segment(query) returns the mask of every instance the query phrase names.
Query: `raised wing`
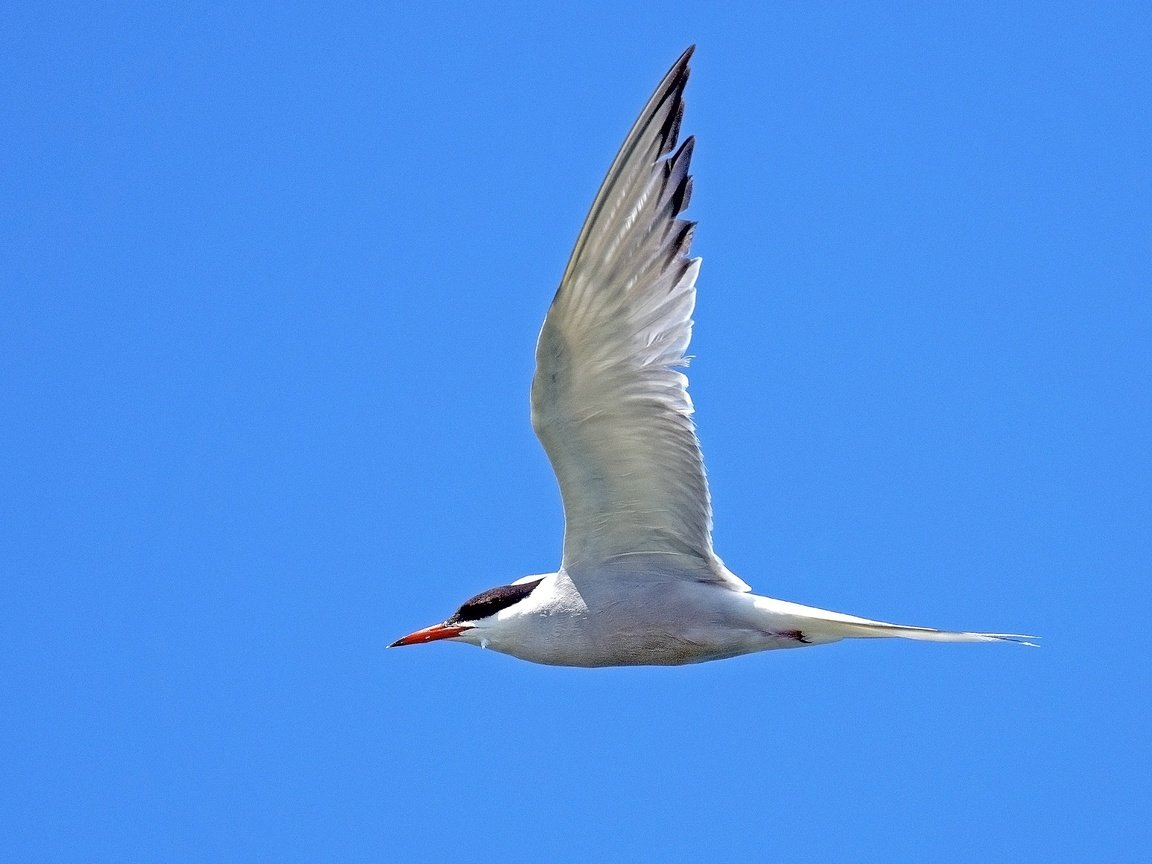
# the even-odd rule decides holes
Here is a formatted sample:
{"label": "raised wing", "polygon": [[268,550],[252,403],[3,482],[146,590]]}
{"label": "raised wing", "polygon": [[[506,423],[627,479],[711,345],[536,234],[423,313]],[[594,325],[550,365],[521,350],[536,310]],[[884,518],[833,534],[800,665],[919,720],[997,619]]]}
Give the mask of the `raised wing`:
{"label": "raised wing", "polygon": [[691,47],[668,72],[629,133],[593,203],[539,337],[532,391],[532,420],[559,481],[566,516],[563,568],[630,563],[649,556],[661,556],[662,569],[748,591],[748,586],[725,569],[712,551],[710,499],[685,376],[676,367],[686,366],[700,259],[688,259],[694,223],[677,218],[688,204],[692,183],[688,174],[693,138],[676,149]]}

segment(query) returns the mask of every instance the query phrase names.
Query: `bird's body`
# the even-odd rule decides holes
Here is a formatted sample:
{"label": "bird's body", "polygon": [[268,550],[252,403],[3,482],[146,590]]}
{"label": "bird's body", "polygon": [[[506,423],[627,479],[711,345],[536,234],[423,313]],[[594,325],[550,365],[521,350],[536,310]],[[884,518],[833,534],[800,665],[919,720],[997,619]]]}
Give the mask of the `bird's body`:
{"label": "bird's body", "polygon": [[[450,638],[542,664],[571,666],[676,665],[717,660],[766,650],[824,644],[847,638],[902,637],[932,641],[997,641],[1017,636],[945,631],[878,622],[735,590],[715,582],[686,578],[684,568],[654,560],[638,561],[524,577],[520,584],[536,584],[525,596]],[[439,638],[446,625],[436,625],[411,636],[412,642],[431,641],[418,634]]]}
{"label": "bird's body", "polygon": [[[476,635],[494,650],[539,663],[570,666],[675,665],[720,659],[777,647],[789,647],[804,644],[791,634],[773,632],[770,618],[755,607],[755,596],[684,579],[675,573],[664,576],[656,569],[630,569],[620,572],[602,571],[587,578],[563,571],[547,575],[521,609],[509,608],[489,636],[480,630]],[[630,589],[621,597],[612,586],[625,579]]]}
{"label": "bird's body", "polygon": [[398,640],[396,646],[446,639],[474,644],[538,663],[575,666],[674,665],[720,659],[766,650],[829,643],[848,637],[901,637],[934,641],[1019,641],[1018,636],[948,631],[888,624],[756,595],[713,553],[711,504],[684,373],[700,260],[688,258],[694,224],[678,217],[690,200],[692,138],[676,148],[691,48],[670,69],[629,133],[593,204],[538,339],[532,394],[532,422],[557,475],[566,514],[562,567],[555,573],[526,577],[471,598],[451,618]]}

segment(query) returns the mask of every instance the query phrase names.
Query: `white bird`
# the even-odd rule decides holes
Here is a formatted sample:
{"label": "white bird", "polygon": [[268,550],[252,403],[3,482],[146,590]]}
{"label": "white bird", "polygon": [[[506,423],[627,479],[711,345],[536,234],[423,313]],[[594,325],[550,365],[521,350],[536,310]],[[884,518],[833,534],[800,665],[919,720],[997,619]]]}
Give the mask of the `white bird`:
{"label": "white bird", "polygon": [[710,497],[683,368],[690,339],[700,258],[688,258],[694,223],[678,218],[689,202],[692,182],[688,172],[694,143],[691,136],[677,147],[691,47],[674,64],[647,103],[616,156],[587,217],[540,333],[531,395],[532,421],[558,479],[566,518],[562,559],[558,572],[528,576],[470,598],[447,620],[403,637],[390,647],[444,640],[477,645],[537,663],[574,666],[671,665],[715,660],[765,650],[831,643],[846,638],[898,637],[943,642],[1024,641],[1020,635],[946,631],[881,622],[757,595],[713,553]]}

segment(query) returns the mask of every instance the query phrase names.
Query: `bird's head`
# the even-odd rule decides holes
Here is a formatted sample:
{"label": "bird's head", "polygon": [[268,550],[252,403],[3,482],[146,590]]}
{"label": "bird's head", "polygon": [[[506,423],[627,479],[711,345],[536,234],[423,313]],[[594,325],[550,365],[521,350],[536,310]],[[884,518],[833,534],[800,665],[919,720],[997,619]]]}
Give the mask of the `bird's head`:
{"label": "bird's head", "polygon": [[455,613],[443,622],[418,630],[392,643],[389,647],[397,647],[441,640],[451,640],[484,646],[490,633],[497,627],[501,618],[498,613],[509,609],[527,598],[542,580],[541,577],[492,588],[467,600]]}

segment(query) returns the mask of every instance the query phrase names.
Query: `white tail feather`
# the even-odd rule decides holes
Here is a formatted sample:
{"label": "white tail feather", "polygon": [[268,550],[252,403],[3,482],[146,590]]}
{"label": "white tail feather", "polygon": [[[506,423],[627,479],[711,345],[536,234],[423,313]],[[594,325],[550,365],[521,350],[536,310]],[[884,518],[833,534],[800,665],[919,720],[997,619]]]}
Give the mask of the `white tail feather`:
{"label": "white tail feather", "polygon": [[799,630],[814,641],[832,641],[842,638],[904,638],[925,641],[948,642],[992,642],[1001,641],[1037,647],[1033,640],[1039,637],[1029,635],[942,630],[931,628],[888,623],[770,598],[756,597],[756,605],[773,616],[776,621],[782,621],[786,628]]}

